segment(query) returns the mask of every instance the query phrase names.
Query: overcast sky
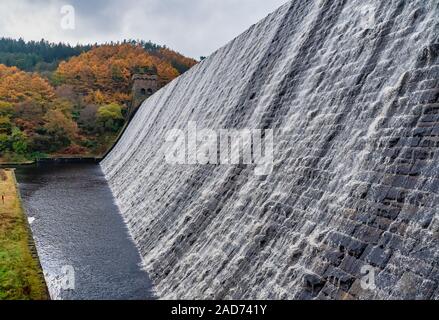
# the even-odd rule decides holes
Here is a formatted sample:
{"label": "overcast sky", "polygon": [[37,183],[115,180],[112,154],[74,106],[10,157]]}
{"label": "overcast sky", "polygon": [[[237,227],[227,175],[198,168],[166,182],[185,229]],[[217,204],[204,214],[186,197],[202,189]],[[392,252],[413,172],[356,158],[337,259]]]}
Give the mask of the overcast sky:
{"label": "overcast sky", "polygon": [[[39,40],[43,38],[53,42],[86,43],[117,41],[127,38],[150,40],[156,43],[166,45],[186,55],[196,58],[203,55],[208,55],[228,42],[287,1],[288,0],[69,0],[0,0],[0,37],[24,38],[26,40]],[[61,28],[62,23],[69,23],[69,10],[62,13],[61,8],[66,5],[71,5],[75,10],[75,30]]]}

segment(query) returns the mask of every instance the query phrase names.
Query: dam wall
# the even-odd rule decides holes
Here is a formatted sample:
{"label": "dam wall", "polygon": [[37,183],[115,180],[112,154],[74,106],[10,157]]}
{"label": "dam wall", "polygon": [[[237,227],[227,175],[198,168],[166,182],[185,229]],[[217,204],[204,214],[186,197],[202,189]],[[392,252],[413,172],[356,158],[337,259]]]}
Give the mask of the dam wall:
{"label": "dam wall", "polygon": [[[132,237],[138,248],[160,299],[439,299],[439,0],[367,0],[307,1],[289,2],[145,101],[116,146],[101,164]],[[213,130],[273,130],[273,169],[265,175],[256,175],[255,164],[173,164],[166,160],[168,133],[176,129],[186,132],[189,123],[196,123],[198,128]]]}

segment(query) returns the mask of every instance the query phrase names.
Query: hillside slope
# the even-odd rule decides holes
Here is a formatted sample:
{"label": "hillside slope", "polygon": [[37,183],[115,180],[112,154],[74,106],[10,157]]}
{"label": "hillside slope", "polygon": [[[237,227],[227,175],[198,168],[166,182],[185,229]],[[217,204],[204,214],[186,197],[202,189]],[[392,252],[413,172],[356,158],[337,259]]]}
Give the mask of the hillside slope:
{"label": "hillside slope", "polygon": [[[39,53],[41,58],[54,59],[63,53],[67,54],[74,49],[69,46],[51,44],[46,42],[26,43],[21,40],[0,39],[0,162],[21,162],[49,156],[99,156],[105,153],[113,144],[128,116],[132,103],[133,74],[147,70],[157,73],[159,88],[194,66],[197,62],[169,49],[146,42],[126,42],[106,45],[76,47],[88,50],[65,61],[58,60],[50,62],[56,70],[35,73],[25,72],[16,67],[8,67],[2,64],[1,56],[4,50],[18,54],[31,52]],[[20,58],[9,57],[8,62],[12,65],[20,65]]]}

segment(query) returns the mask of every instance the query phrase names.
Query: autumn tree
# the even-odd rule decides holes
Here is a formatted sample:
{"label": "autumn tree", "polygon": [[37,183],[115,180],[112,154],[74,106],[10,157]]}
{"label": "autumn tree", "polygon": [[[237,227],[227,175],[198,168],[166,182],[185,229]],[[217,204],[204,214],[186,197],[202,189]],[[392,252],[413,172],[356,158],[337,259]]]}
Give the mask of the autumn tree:
{"label": "autumn tree", "polygon": [[62,110],[58,109],[53,109],[48,111],[45,117],[46,123],[44,126],[48,133],[55,135],[64,136],[70,140],[74,140],[77,136],[78,132],[78,128],[76,123],[72,119],[72,118],[65,114]]}
{"label": "autumn tree", "polygon": [[124,119],[121,106],[115,103],[102,106],[98,109],[97,115],[97,119],[100,124],[104,130],[116,131],[123,125]]}
{"label": "autumn tree", "polygon": [[54,90],[48,82],[48,81],[40,77],[39,75],[26,73],[14,67],[10,68],[0,64],[0,100],[11,103],[17,103],[29,100],[33,101],[36,104],[43,108],[47,102],[52,100],[55,96]]}
{"label": "autumn tree", "polygon": [[28,149],[28,144],[26,135],[18,128],[14,127],[11,134],[10,141],[12,147],[12,151],[13,151],[17,154],[22,155],[26,154],[26,153]]}
{"label": "autumn tree", "polygon": [[[50,154],[101,154],[113,143],[118,131],[123,127],[131,102],[132,77],[134,73],[149,71],[158,74],[159,86],[165,85],[196,64],[195,60],[188,58],[169,49],[149,42],[126,40],[122,43],[112,43],[107,45],[83,46],[72,47],[60,44],[51,44],[44,41],[27,43],[21,40],[0,39],[0,156],[0,160],[19,161],[45,153]],[[28,70],[37,70],[41,73],[24,72],[15,66],[20,66]],[[57,65],[62,57],[69,59]],[[1,64],[5,60],[11,67]]]}
{"label": "autumn tree", "polygon": [[8,134],[0,133],[0,152],[3,153],[4,153],[10,149],[10,142]]}
{"label": "autumn tree", "polygon": [[14,109],[12,104],[7,102],[1,101],[0,102],[0,134],[9,134],[11,131],[12,127],[11,118],[13,114]]}
{"label": "autumn tree", "polygon": [[[85,102],[100,104],[104,103],[109,104],[115,102],[122,105],[131,103],[131,95],[132,75],[139,70],[156,70],[161,84],[164,85],[181,74],[172,64],[168,57],[172,55],[166,51],[166,54],[152,54],[146,51],[143,47],[126,43],[118,45],[105,45],[94,48],[91,50],[60,64],[54,76],[59,83],[72,85],[77,92],[87,97]],[[191,67],[194,62],[181,60],[181,64],[188,63]],[[171,61],[178,61],[178,55]]]}

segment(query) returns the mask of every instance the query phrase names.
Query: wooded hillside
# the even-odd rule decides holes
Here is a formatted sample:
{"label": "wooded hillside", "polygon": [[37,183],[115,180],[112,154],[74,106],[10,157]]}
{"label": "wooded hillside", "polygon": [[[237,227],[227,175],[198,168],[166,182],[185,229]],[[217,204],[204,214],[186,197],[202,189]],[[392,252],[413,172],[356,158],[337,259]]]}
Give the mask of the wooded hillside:
{"label": "wooded hillside", "polygon": [[[3,39],[0,42],[0,62],[5,45],[10,52],[21,47],[26,48],[21,51],[17,50],[14,54],[37,55],[51,63],[60,64],[51,72],[26,72],[15,66],[0,65],[0,161],[23,161],[51,155],[90,155],[97,156],[105,152],[111,145],[124,123],[131,101],[132,74],[148,70],[158,74],[160,86],[163,86],[196,64],[195,60],[187,58],[169,49],[146,42],[126,41],[122,43],[91,46],[65,47],[65,54],[74,54],[67,61],[59,61],[63,46],[52,45],[45,42],[23,44],[20,40],[16,42]],[[7,64],[14,64],[12,60]],[[21,63],[18,59],[16,65]]]}

